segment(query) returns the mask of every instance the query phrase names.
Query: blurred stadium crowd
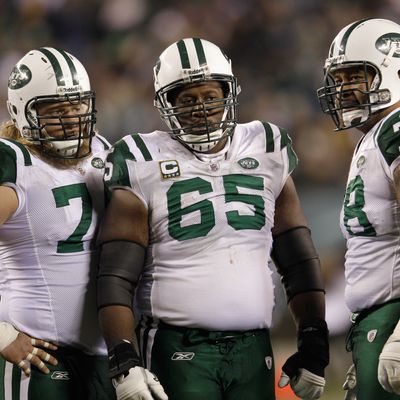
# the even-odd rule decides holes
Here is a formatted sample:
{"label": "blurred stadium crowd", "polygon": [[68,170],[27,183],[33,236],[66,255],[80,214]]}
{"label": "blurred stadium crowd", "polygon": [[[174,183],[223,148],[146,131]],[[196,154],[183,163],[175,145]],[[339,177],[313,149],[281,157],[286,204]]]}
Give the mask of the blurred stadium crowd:
{"label": "blurred stadium crowd", "polygon": [[[87,68],[97,94],[98,130],[112,142],[128,133],[152,131],[164,127],[153,105],[152,69],[161,51],[172,42],[184,37],[201,37],[217,44],[231,57],[234,71],[242,87],[239,110],[239,121],[245,122],[255,119],[267,120],[286,128],[292,137],[300,162],[294,176],[315,242],[321,256],[327,286],[328,320],[332,336],[338,338],[338,353],[333,354],[332,374],[343,374],[344,334],[349,324],[347,311],[343,303],[343,265],[344,243],[338,227],[338,219],[350,157],[359,135],[355,132],[334,134],[331,119],[321,113],[315,91],[322,85],[324,61],[331,41],[342,27],[355,20],[372,17],[381,17],[400,21],[400,2],[396,0],[340,0],[330,1],[308,0],[97,0],[1,0],[0,5],[0,116],[2,121],[8,118],[5,104],[7,79],[14,63],[29,49],[45,46],[60,47],[77,56]],[[278,328],[288,322],[282,314],[284,299],[278,288],[276,337],[282,340],[292,331]],[[343,398],[341,393],[335,397],[325,397],[330,399]],[[281,399],[290,398],[290,394],[282,394]]]}

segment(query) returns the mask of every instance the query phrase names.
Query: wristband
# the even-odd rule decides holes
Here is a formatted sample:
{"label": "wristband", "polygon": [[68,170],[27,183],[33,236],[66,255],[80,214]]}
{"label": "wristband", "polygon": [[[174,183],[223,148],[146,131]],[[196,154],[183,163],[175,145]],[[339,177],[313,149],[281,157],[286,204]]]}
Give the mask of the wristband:
{"label": "wristband", "polygon": [[0,352],[2,351],[14,341],[17,337],[19,332],[14,328],[14,326],[6,322],[0,322]]}
{"label": "wristband", "polygon": [[123,340],[112,348],[109,352],[109,374],[110,378],[116,378],[122,375],[126,376],[131,368],[138,366],[143,366],[139,356],[131,342],[127,340]]}

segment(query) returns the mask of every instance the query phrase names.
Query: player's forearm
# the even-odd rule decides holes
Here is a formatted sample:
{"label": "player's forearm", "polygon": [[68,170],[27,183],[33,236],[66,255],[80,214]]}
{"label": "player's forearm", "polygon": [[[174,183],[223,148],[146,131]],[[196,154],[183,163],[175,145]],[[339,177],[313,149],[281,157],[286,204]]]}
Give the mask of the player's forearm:
{"label": "player's forearm", "polygon": [[310,321],[318,319],[325,320],[325,296],[323,292],[319,291],[311,291],[298,294],[292,298],[289,304],[290,309],[297,326],[300,326],[306,324]]}
{"label": "player's forearm", "polygon": [[134,330],[135,324],[133,312],[129,307],[114,305],[112,306],[107,306],[100,309],[98,315],[101,329],[108,348],[110,349],[123,340],[127,340],[132,343],[137,347],[135,334]]}

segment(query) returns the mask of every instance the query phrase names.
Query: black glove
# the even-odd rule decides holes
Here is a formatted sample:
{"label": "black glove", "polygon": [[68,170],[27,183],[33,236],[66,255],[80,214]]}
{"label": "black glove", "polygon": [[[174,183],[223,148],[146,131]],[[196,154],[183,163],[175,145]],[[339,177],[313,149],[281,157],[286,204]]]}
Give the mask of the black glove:
{"label": "black glove", "polygon": [[318,399],[322,394],[325,386],[324,371],[325,367],[329,364],[329,351],[328,330],[325,320],[317,319],[309,323],[301,325],[298,332],[298,351],[289,358],[282,367],[283,372],[279,382],[279,387],[284,387],[290,382],[292,388],[296,395],[303,398]]}
{"label": "black glove", "polygon": [[287,360],[282,368],[285,373],[291,378],[296,375],[301,367],[319,376],[324,377],[324,370],[329,363],[329,348],[328,331],[326,321],[318,319],[299,327],[297,338],[297,343],[298,351]]}

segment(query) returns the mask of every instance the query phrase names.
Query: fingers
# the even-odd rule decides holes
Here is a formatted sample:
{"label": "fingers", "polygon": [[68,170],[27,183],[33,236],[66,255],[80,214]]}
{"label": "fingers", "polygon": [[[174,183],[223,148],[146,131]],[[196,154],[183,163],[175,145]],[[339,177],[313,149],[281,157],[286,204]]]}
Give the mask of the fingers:
{"label": "fingers", "polygon": [[47,348],[51,350],[56,350],[57,348],[57,346],[47,341],[46,341],[39,339],[31,338],[31,343],[33,347],[42,347]]}
{"label": "fingers", "polygon": [[22,360],[18,363],[18,367],[22,370],[25,375],[25,376],[29,377],[31,372],[29,365],[29,364]]}
{"label": "fingers", "polygon": [[18,365],[28,377],[30,373],[29,363],[33,365],[39,369],[43,373],[48,374],[50,371],[45,362],[53,365],[57,365],[58,363],[57,359],[48,353],[43,350],[34,346],[32,351],[28,353],[25,359],[27,362],[23,360],[18,363]]}
{"label": "fingers", "polygon": [[284,372],[282,371],[280,379],[278,383],[278,385],[281,389],[282,388],[288,385],[290,381],[290,379],[288,375]]}

